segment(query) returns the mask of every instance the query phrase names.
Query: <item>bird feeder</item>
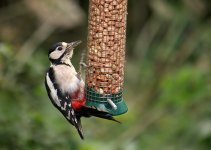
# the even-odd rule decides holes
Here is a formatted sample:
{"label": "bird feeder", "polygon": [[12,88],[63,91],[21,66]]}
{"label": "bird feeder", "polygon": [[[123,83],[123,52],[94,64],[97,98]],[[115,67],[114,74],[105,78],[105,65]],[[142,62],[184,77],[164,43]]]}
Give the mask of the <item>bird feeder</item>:
{"label": "bird feeder", "polygon": [[124,69],[125,55],[126,33],[126,27],[127,5],[127,0],[89,0],[89,9],[88,32],[88,47],[87,62],[88,68],[86,72],[86,92],[87,106],[93,106],[101,110],[106,111],[114,115],[119,115],[124,113],[128,110],[123,98]]}

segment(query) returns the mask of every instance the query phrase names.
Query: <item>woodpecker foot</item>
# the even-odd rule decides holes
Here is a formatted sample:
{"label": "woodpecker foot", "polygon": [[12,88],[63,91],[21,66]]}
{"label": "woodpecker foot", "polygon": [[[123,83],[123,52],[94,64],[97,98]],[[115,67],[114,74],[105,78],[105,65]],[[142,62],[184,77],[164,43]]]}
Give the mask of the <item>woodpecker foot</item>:
{"label": "woodpecker foot", "polygon": [[88,67],[86,63],[82,62],[80,62],[80,66],[84,69],[87,69]]}
{"label": "woodpecker foot", "polygon": [[87,63],[82,62],[78,63],[80,64],[79,70],[77,74],[78,79],[82,80],[80,79],[82,79],[81,75],[82,73],[82,69],[85,70],[89,67],[85,64]]}

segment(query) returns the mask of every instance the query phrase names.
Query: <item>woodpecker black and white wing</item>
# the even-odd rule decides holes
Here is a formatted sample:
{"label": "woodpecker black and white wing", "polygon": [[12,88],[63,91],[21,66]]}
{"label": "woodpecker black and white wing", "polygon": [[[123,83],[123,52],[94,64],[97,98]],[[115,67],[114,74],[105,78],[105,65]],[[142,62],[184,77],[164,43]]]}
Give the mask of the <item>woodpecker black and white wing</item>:
{"label": "woodpecker black and white wing", "polygon": [[52,67],[50,67],[46,75],[45,84],[48,95],[50,99],[53,104],[63,115],[68,121],[69,122],[76,127],[79,134],[82,139],[83,139],[83,133],[81,125],[80,116],[77,116],[74,110],[71,106],[71,102],[68,94],[63,94],[59,88],[57,82],[56,84],[55,78],[54,71]]}

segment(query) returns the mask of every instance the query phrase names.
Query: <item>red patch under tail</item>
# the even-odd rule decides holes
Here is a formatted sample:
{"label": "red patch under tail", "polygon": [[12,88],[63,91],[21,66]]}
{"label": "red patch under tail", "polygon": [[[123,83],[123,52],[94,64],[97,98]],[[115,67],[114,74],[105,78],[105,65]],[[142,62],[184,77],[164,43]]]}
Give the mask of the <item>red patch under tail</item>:
{"label": "red patch under tail", "polygon": [[80,90],[78,90],[78,91],[74,93],[75,94],[70,96],[71,102],[73,109],[79,109],[83,106],[85,105],[86,101],[85,96],[83,91],[83,96],[80,95],[82,94]]}

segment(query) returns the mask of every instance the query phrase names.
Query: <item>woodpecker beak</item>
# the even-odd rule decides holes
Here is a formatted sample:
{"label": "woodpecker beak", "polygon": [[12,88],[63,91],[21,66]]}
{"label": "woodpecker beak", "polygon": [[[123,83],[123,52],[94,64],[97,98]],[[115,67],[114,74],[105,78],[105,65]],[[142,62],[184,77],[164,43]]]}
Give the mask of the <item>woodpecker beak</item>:
{"label": "woodpecker beak", "polygon": [[82,42],[80,41],[73,41],[75,42],[67,43],[67,45],[65,53],[66,56],[71,58],[73,53],[74,48],[80,44]]}
{"label": "woodpecker beak", "polygon": [[80,41],[73,41],[75,42],[67,43],[67,51],[72,50],[82,42]]}
{"label": "woodpecker beak", "polygon": [[67,46],[72,46],[70,47],[74,48],[80,44],[82,42],[80,41],[75,41],[67,44],[69,45]]}

